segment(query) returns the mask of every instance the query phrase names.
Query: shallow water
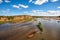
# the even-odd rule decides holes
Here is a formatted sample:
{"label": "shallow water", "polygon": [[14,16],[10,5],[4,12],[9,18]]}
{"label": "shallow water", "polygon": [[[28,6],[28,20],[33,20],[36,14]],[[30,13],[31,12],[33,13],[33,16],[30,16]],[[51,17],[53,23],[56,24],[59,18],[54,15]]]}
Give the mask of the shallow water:
{"label": "shallow water", "polygon": [[[36,36],[30,39],[27,39],[25,34],[27,34],[30,30],[37,29],[36,25],[40,22],[41,22],[44,30],[43,32],[43,36],[44,40],[60,40],[60,20],[53,20],[55,19],[46,20],[38,18],[37,21],[31,22],[20,24],[14,24],[8,23],[0,25],[0,39],[3,40],[1,39],[5,40],[9,39],[7,40],[41,40],[38,38],[42,37],[38,35],[40,35],[40,33],[36,34]],[[39,30],[38,29],[38,31],[39,31]],[[20,35],[20,36],[19,37],[19,35]],[[20,37],[22,38],[19,38]]]}
{"label": "shallow water", "polygon": [[60,23],[57,21],[60,21],[60,20],[56,20],[52,19],[53,20],[48,20],[38,19],[38,22],[39,20],[42,24],[44,29],[44,33],[43,34],[45,35],[43,35],[45,39],[46,40],[60,40]]}

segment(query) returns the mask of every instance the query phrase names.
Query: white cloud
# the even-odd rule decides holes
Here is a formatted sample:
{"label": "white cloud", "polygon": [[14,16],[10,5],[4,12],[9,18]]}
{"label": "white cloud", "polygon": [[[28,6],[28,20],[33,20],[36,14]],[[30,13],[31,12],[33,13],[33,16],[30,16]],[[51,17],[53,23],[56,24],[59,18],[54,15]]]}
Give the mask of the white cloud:
{"label": "white cloud", "polygon": [[0,4],[4,1],[0,0]]}
{"label": "white cloud", "polygon": [[19,6],[24,8],[28,8],[28,6],[21,4],[19,4]]}
{"label": "white cloud", "polygon": [[38,16],[59,16],[60,14],[60,10],[50,10],[46,12],[45,12],[41,10],[33,10],[28,12],[23,12],[27,14],[27,15]]}
{"label": "white cloud", "polygon": [[2,1],[4,0],[0,0],[0,4],[3,2],[10,3],[12,1],[6,0]]}
{"label": "white cloud", "polygon": [[34,1],[30,0],[28,1],[38,5],[41,5],[49,1],[47,0],[38,0]]}
{"label": "white cloud", "polygon": [[14,8],[22,8],[20,7],[24,8],[28,8],[29,6],[24,5],[20,4],[18,5],[13,5]]}
{"label": "white cloud", "polygon": [[56,2],[60,0],[58,0],[51,0],[51,2]]}
{"label": "white cloud", "polygon": [[29,2],[32,2],[32,0],[29,0]]}
{"label": "white cloud", "polygon": [[34,4],[42,5],[44,3],[48,2],[48,0],[36,0]]}
{"label": "white cloud", "polygon": [[31,10],[33,11],[25,12],[27,15],[36,16],[46,16],[47,14],[48,13],[38,10]]}
{"label": "white cloud", "polygon": [[60,6],[56,7],[59,8],[60,8]]}
{"label": "white cloud", "polygon": [[47,12],[51,15],[55,15],[56,16],[60,15],[60,10],[50,10]]}
{"label": "white cloud", "polygon": [[[31,2],[37,5],[41,5],[49,1],[49,0],[40,0],[32,1],[34,0],[29,0],[29,2]],[[56,2],[60,0],[58,0],[50,0],[52,2]]]}
{"label": "white cloud", "polygon": [[20,8],[20,6],[14,5],[12,6],[15,8]]}
{"label": "white cloud", "polygon": [[5,1],[6,3],[10,3],[12,1],[6,0]]}

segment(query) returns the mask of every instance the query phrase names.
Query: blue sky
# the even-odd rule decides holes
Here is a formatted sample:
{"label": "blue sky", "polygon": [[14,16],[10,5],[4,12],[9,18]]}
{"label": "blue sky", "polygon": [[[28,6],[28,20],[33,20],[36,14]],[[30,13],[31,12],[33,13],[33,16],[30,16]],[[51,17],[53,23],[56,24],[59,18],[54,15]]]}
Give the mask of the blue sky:
{"label": "blue sky", "polygon": [[59,16],[60,14],[60,0],[0,0],[0,15],[4,15],[8,16],[15,15],[26,15],[24,14],[28,15],[39,16]]}

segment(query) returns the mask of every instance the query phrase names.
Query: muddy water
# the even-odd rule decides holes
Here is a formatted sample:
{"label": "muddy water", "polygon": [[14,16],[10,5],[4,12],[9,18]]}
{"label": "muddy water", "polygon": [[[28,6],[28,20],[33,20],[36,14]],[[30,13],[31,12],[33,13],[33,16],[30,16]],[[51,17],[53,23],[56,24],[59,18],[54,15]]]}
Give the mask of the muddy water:
{"label": "muddy water", "polygon": [[[43,32],[43,36],[44,40],[60,40],[60,20],[56,20],[52,19],[46,20],[38,18],[36,21],[32,22],[25,23],[21,24],[12,24],[8,23],[0,25],[0,40],[40,40],[41,36],[42,37],[40,33],[39,32],[37,33],[36,34],[33,38],[27,39],[25,34],[26,34],[31,30],[32,30],[36,29],[36,25],[40,22],[41,22],[44,30]],[[39,30],[38,29],[38,31],[39,31]]]}
{"label": "muddy water", "polygon": [[48,20],[38,19],[38,23],[40,21],[42,23],[44,30],[43,34],[43,38],[46,40],[60,40],[60,21],[59,23],[60,20],[56,20],[52,19]]}

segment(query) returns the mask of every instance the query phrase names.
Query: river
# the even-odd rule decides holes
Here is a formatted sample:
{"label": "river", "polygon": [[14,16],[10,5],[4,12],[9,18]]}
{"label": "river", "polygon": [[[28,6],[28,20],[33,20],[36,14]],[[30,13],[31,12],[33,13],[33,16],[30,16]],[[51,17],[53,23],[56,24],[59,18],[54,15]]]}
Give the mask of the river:
{"label": "river", "polygon": [[[42,38],[43,36],[44,40],[60,40],[60,20],[56,20],[52,19],[46,20],[38,18],[37,17],[36,21],[32,21],[23,23],[15,24],[11,23],[13,24],[9,23],[8,23],[0,25],[0,40],[41,40],[41,36]],[[42,23],[43,30],[44,28],[43,35],[41,35],[39,30],[38,29],[36,25],[40,22]],[[35,35],[31,38],[27,38],[26,35],[32,30],[33,30],[37,31]]]}

